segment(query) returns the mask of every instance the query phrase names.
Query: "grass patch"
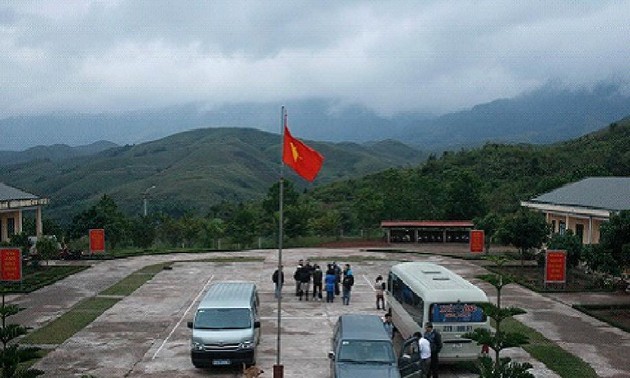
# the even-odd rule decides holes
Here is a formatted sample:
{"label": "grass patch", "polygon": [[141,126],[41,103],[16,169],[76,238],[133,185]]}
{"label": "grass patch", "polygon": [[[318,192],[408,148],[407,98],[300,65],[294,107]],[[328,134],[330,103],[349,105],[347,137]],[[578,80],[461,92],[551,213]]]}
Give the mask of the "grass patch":
{"label": "grass patch", "polygon": [[171,261],[147,266],[131,274],[109,288],[101,292],[100,295],[120,296],[120,298],[114,297],[100,297],[98,296],[85,299],[74,306],[67,312],[55,320],[45,326],[26,335],[20,342],[27,344],[60,344],[88,325],[104,312],[121,300],[121,298],[132,293],[166,267],[172,265]]}
{"label": "grass patch", "polygon": [[84,300],[75,305],[71,310],[45,326],[26,335],[20,342],[27,344],[60,344],[82,329],[93,321],[105,311],[120,300],[116,298],[106,298],[92,297]]}
{"label": "grass patch", "polygon": [[535,265],[517,266],[512,265],[500,267],[496,266],[486,266],[485,268],[492,272],[504,275],[510,276],[519,284],[535,292],[592,292],[613,291],[604,285],[602,281],[597,279],[593,276],[569,267],[567,275],[567,281],[565,285],[550,285],[545,288],[544,281],[544,269]]}
{"label": "grass patch", "polygon": [[523,349],[527,351],[532,357],[546,365],[550,369],[562,377],[571,378],[596,378],[598,376],[592,367],[578,357],[568,352],[546,338],[538,332],[515,319],[510,318],[505,320],[501,323],[501,330],[507,332],[518,332],[526,335],[529,339],[529,344],[523,346]]}
{"label": "grass patch", "polygon": [[28,293],[54,283],[69,276],[89,268],[88,265],[82,266],[78,265],[70,266],[63,266],[41,266],[37,267],[27,266],[23,268],[23,279],[21,283],[4,283],[4,293]]}
{"label": "grass patch", "polygon": [[610,305],[573,305],[574,308],[610,325],[623,330],[626,332],[630,332],[630,304],[612,304]]}
{"label": "grass patch", "polygon": [[115,284],[100,293],[101,295],[126,296],[131,294],[158,273],[163,270],[165,266],[171,266],[170,262],[166,263],[161,263],[147,266],[131,274]]}

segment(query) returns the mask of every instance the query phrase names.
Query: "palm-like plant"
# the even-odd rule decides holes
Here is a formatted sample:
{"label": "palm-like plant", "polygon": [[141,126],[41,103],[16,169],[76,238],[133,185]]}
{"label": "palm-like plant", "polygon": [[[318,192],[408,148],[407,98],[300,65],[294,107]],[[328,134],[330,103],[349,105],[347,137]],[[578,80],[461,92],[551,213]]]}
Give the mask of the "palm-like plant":
{"label": "palm-like plant", "polygon": [[0,306],[0,316],[2,323],[0,330],[0,341],[2,345],[0,352],[0,377],[5,378],[29,378],[38,376],[45,373],[41,370],[20,366],[20,364],[38,358],[37,352],[41,349],[36,347],[23,347],[13,341],[28,332],[26,327],[15,324],[7,324],[7,318],[18,313],[22,309],[15,305],[11,304],[9,305],[5,304],[5,294],[3,291],[2,296],[2,306]]}
{"label": "palm-like plant", "polygon": [[[495,331],[491,331],[487,329],[476,329],[464,336],[476,341],[480,345],[485,345],[494,350],[495,354],[494,360],[488,356],[481,357],[479,363],[480,377],[487,378],[533,378],[534,376],[526,370],[534,367],[527,362],[523,363],[512,362],[509,357],[500,358],[500,353],[503,349],[517,347],[527,344],[528,340],[527,336],[517,332],[502,332],[501,325],[503,321],[516,315],[526,314],[526,310],[516,307],[501,308],[501,291],[505,286],[514,282],[512,277],[500,274],[486,274],[478,277],[491,284],[497,291],[497,304],[488,303],[480,304],[486,315],[495,321]],[[488,256],[487,258],[495,262],[496,265],[500,267],[505,263],[506,259],[498,256]]]}

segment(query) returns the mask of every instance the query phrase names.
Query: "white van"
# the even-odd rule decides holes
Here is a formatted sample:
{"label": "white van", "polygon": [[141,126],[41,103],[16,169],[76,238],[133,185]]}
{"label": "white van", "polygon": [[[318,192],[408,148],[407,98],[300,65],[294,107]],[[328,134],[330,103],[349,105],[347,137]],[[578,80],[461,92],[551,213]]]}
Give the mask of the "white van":
{"label": "white van", "polygon": [[260,338],[259,299],[255,284],[250,282],[219,282],[212,285],[198,307],[193,320],[188,322],[188,328],[192,328],[191,349],[191,357],[193,365],[198,368],[204,367],[221,366],[244,363],[248,365],[255,365],[255,350]]}

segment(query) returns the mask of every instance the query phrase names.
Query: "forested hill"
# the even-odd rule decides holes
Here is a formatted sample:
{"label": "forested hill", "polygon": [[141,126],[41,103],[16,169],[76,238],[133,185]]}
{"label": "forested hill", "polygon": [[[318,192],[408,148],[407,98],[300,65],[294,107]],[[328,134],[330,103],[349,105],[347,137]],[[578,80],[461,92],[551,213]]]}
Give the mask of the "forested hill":
{"label": "forested hill", "polygon": [[425,163],[415,168],[401,169],[391,169],[356,180],[347,180],[316,188],[311,194],[316,199],[338,209],[351,208],[360,223],[366,227],[385,219],[472,219],[492,211],[503,213],[511,212],[518,208],[521,201],[589,176],[630,176],[630,116],[603,129],[574,140],[546,146],[489,144],[477,149],[445,153],[440,158],[433,156]]}
{"label": "forested hill", "polygon": [[[51,199],[46,209],[46,215],[62,222],[97,202],[105,193],[113,198],[123,211],[130,215],[138,215],[142,212],[144,190],[154,185],[149,200],[151,209],[177,215],[185,211],[203,214],[212,206],[224,201],[236,202],[264,197],[271,185],[279,180],[280,154],[280,135],[246,128],[208,128],[184,132],[151,142],[128,146],[111,148],[90,156],[77,156],[66,159],[54,159],[47,155],[42,158],[17,164],[0,165],[0,182]],[[365,145],[353,143],[327,143],[305,141],[325,156],[324,166],[314,185],[356,177],[398,166],[415,166],[427,156],[399,142],[387,141]],[[285,175],[299,186],[307,187],[305,181],[296,178],[287,168]]]}

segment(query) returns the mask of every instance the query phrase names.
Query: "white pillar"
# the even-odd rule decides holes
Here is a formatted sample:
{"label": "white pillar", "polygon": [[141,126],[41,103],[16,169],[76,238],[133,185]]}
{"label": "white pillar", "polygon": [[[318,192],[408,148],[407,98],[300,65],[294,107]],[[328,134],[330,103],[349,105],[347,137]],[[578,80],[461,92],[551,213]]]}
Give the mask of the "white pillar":
{"label": "white pillar", "polygon": [[36,236],[39,237],[43,235],[43,230],[42,213],[41,206],[37,206],[36,211]]}
{"label": "white pillar", "polygon": [[0,216],[0,226],[1,232],[0,237],[0,241],[7,241],[8,239],[7,219],[6,216]]}
{"label": "white pillar", "polygon": [[17,210],[16,216],[15,233],[16,234],[20,234],[22,231],[23,219],[22,214],[22,210]]}

